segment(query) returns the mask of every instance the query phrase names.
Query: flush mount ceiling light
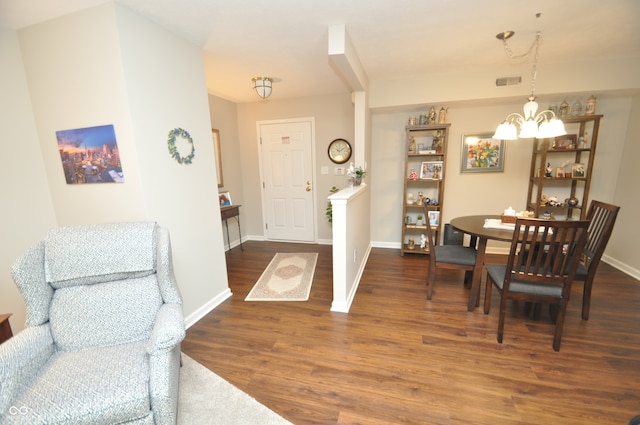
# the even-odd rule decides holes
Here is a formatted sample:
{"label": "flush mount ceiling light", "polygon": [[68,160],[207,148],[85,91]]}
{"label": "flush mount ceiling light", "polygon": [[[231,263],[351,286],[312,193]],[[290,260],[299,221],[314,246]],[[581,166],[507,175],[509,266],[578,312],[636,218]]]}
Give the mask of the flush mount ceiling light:
{"label": "flush mount ceiling light", "polygon": [[[537,114],[538,104],[534,95],[537,69],[538,54],[538,50],[541,38],[541,32],[537,31],[535,40],[528,51],[521,55],[514,55],[507,43],[507,40],[514,35],[514,31],[506,31],[496,35],[496,37],[503,42],[505,52],[510,59],[520,59],[528,55],[534,50],[534,60],[532,69],[531,86],[531,93],[523,108],[524,112],[524,116],[517,113],[512,113],[508,115],[502,123],[498,126],[493,138],[504,140],[515,140],[518,138],[547,138],[560,136],[566,134],[563,122],[555,117],[555,113],[550,110],[544,110]],[[518,135],[518,128],[521,130]]]}
{"label": "flush mount ceiling light", "polygon": [[268,77],[252,77],[252,81],[254,84],[254,89],[259,96],[263,99],[268,98],[272,92],[272,85],[273,79]]}

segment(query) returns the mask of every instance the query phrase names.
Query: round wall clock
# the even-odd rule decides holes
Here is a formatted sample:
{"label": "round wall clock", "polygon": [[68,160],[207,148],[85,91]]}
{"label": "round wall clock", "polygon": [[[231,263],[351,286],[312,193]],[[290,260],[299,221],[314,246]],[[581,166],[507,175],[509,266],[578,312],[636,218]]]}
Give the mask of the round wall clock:
{"label": "round wall clock", "polygon": [[343,164],[347,162],[350,158],[352,154],[352,150],[351,146],[347,140],[338,138],[334,140],[329,144],[328,149],[328,155],[331,160],[332,161],[337,164]]}

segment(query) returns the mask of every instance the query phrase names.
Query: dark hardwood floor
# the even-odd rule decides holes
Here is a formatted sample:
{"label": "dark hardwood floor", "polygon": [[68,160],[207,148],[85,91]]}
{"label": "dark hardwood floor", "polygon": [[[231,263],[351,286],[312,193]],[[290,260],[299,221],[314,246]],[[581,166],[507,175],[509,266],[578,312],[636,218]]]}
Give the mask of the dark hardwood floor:
{"label": "dark hardwood floor", "polygon": [[[553,329],[546,310],[538,322],[525,316],[523,305],[512,304],[507,314],[503,345],[496,342],[498,293],[494,290],[490,315],[483,314],[481,307],[470,313],[465,309],[468,292],[462,284],[463,272],[439,270],[432,301],[427,301],[425,284],[427,256],[407,255],[401,257],[398,250],[373,248],[349,314],[332,312],[331,246],[260,242],[247,242],[243,253],[237,247],[227,254],[229,283],[234,295],[188,330],[182,351],[295,424],[506,424],[627,424],[633,416],[640,414],[640,282],[602,262],[594,284],[590,321],[580,320],[582,285],[575,284],[566,318],[560,352],[552,350]],[[320,252],[309,302],[247,302],[243,300],[276,252]],[[504,261],[500,256],[489,256],[489,262]]]}

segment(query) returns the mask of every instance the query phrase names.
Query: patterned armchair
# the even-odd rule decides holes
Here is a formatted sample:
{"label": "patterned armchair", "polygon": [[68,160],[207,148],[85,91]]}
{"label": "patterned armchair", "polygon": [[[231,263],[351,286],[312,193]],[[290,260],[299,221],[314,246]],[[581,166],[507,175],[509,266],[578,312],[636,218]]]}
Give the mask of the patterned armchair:
{"label": "patterned armchair", "polygon": [[0,424],[176,424],[181,342],[185,335],[181,296],[173,274],[169,233],[152,222],[135,222],[65,227],[51,230],[44,241],[39,242],[18,259],[12,268],[14,279],[26,302],[27,316],[25,329],[0,346]]}

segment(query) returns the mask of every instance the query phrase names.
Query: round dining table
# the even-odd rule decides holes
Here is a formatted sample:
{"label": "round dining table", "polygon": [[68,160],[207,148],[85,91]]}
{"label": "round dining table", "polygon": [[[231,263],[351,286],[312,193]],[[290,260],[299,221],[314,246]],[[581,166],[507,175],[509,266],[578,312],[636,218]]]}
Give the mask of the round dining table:
{"label": "round dining table", "polygon": [[471,236],[473,245],[473,240],[477,239],[477,250],[476,263],[474,268],[468,303],[468,311],[473,311],[479,304],[479,299],[482,269],[484,265],[487,243],[488,239],[506,242],[511,242],[513,237],[513,229],[502,229],[485,227],[485,220],[490,219],[495,219],[500,220],[500,215],[475,215],[469,216],[456,217],[450,221],[451,226],[458,230]]}

